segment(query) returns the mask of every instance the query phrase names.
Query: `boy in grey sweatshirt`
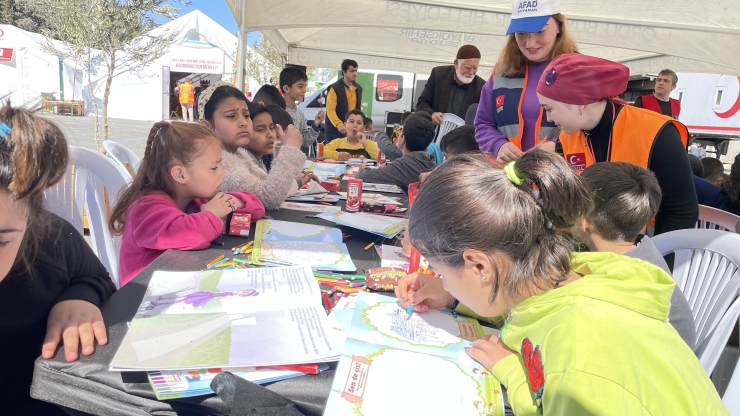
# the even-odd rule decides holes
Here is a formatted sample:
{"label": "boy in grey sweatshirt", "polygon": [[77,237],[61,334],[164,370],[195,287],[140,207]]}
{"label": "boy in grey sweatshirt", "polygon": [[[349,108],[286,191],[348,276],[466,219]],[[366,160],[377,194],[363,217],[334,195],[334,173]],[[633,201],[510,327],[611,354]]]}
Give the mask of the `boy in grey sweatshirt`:
{"label": "boy in grey sweatshirt", "polygon": [[434,138],[435,132],[432,122],[422,117],[409,117],[404,124],[403,134],[398,138],[397,145],[403,156],[383,167],[376,169],[371,169],[362,164],[360,170],[354,177],[372,183],[382,183],[395,184],[406,190],[409,184],[418,181],[421,173],[433,170],[436,165],[435,159],[426,149]]}
{"label": "boy in grey sweatshirt", "polygon": [[[650,239],[646,236],[636,243],[641,230],[655,215],[658,211],[662,196],[660,187],[653,173],[639,166],[623,162],[601,162],[586,168],[581,175],[593,191],[594,209],[589,217],[581,219],[570,231],[574,236],[587,245],[591,251],[608,251],[642,260],[661,268],[670,276],[671,272],[662,256]],[[692,313],[687,301],[680,289],[676,286],[672,295],[669,316],[669,321],[681,337],[694,350],[696,342],[696,329]]]}

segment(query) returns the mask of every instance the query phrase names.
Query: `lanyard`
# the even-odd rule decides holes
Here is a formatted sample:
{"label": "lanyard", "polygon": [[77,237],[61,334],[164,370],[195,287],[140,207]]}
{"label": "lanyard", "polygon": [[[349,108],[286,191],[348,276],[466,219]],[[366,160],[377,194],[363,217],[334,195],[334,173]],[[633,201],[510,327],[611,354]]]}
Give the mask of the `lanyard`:
{"label": "lanyard", "polygon": [[[607,154],[606,161],[611,161],[611,156],[612,138],[614,122],[616,117],[616,109],[614,103],[609,100],[608,99],[608,103],[612,105],[612,122],[609,130],[609,134]],[[591,153],[594,163],[598,162],[593,149],[592,140],[590,136],[584,132],[584,135],[586,135],[588,148]]]}

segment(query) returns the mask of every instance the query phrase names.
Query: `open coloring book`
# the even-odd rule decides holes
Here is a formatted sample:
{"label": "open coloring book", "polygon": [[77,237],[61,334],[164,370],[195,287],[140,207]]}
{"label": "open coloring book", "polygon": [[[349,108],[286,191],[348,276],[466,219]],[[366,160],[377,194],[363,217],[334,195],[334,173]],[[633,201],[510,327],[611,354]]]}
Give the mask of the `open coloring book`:
{"label": "open coloring book", "polygon": [[[488,415],[503,415],[504,411],[500,384],[481,365],[470,358],[463,350],[471,341],[486,335],[477,321],[471,318],[455,317],[441,310],[413,314],[409,320],[395,298],[375,294],[360,292],[358,297],[344,349],[336,373],[324,415],[352,415],[375,416],[404,413],[404,409],[413,409],[413,414],[440,414],[477,416]],[[414,400],[409,391],[423,393],[423,400]]]}
{"label": "open coloring book", "polygon": [[111,363],[110,371],[151,371],[219,367],[265,366],[329,361],[338,355],[342,343],[328,324],[321,300],[320,288],[309,266],[295,267],[258,268],[234,270],[211,270],[199,272],[155,272],[140,306],[121,345]]}
{"label": "open coloring book", "polygon": [[307,224],[273,220],[258,220],[256,227],[253,252],[251,258],[254,265],[307,265],[319,270],[354,272],[356,268],[343,241],[341,231],[336,228]]}
{"label": "open coloring book", "polygon": [[402,230],[406,228],[408,224],[408,220],[404,218],[358,213],[350,213],[342,211],[320,213],[318,217],[322,219],[368,232],[388,238],[393,238]]}

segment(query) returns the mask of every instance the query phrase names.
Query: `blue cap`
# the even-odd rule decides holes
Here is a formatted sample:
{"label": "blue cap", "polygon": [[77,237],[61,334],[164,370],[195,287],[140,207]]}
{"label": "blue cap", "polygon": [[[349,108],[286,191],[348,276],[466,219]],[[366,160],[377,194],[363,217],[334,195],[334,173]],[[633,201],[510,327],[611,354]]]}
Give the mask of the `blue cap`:
{"label": "blue cap", "polygon": [[547,15],[548,16],[526,17],[527,18],[512,19],[510,24],[507,30],[506,35],[513,33],[533,33],[541,31],[545,26],[549,20],[551,16]]}

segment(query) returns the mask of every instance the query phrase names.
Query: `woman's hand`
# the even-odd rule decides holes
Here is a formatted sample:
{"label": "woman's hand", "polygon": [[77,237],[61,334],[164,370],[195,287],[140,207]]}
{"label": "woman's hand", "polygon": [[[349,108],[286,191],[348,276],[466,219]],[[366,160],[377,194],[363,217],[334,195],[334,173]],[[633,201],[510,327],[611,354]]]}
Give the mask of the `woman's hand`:
{"label": "woman's hand", "polygon": [[61,340],[63,340],[66,360],[71,362],[78,358],[78,344],[82,343],[82,354],[91,355],[94,351],[94,340],[97,339],[99,345],[107,344],[107,335],[102,315],[99,308],[91,303],[81,300],[67,300],[58,303],[51,309],[47,322],[47,330],[42,349],[42,356],[46,359],[52,358]]}
{"label": "woman's hand", "polygon": [[491,371],[497,363],[508,356],[516,354],[516,352],[508,348],[501,340],[498,336],[491,334],[483,338],[473,342],[473,346],[466,348],[466,353],[472,358],[477,361],[487,369]]}
{"label": "woman's hand", "polygon": [[399,279],[398,284],[395,290],[395,294],[405,309],[411,303],[415,304],[413,310],[419,312],[424,312],[431,308],[443,308],[451,305],[454,301],[454,297],[444,289],[442,279],[438,277],[416,272],[405,276]]}
{"label": "woman's hand", "polygon": [[503,163],[508,163],[520,159],[523,155],[523,153],[517,146],[510,142],[508,142],[500,147],[497,157],[498,162]]}

